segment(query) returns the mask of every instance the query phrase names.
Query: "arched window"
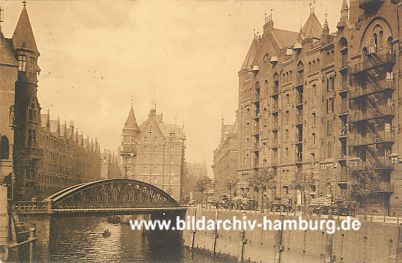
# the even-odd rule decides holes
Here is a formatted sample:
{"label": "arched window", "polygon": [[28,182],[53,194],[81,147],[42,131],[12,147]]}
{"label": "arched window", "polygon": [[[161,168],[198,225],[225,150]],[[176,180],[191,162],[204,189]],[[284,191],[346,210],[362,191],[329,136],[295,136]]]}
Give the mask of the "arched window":
{"label": "arched window", "polygon": [[302,62],[300,61],[297,66],[297,83],[302,83],[304,79],[304,66]]}
{"label": "arched window", "polygon": [[381,31],[379,32],[378,47],[381,48],[383,47],[383,31]]}
{"label": "arched window", "polygon": [[378,38],[376,33],[375,32],[373,36],[374,42],[374,48],[375,52],[377,52],[378,42]]}
{"label": "arched window", "polygon": [[275,94],[279,92],[279,76],[276,72],[273,77],[274,85],[274,89],[273,93]]}
{"label": "arched window", "polygon": [[391,35],[389,38],[388,36],[387,43],[387,53],[392,54],[393,52],[392,39]]}
{"label": "arched window", "polygon": [[2,136],[0,142],[0,159],[9,159],[9,141],[7,137],[6,136]]}
{"label": "arched window", "polygon": [[38,118],[37,113],[38,115],[36,104],[35,102],[31,102],[28,110],[28,117],[30,121],[37,121]]}
{"label": "arched window", "polygon": [[260,83],[257,81],[255,85],[255,90],[257,98],[259,98],[260,94]]}

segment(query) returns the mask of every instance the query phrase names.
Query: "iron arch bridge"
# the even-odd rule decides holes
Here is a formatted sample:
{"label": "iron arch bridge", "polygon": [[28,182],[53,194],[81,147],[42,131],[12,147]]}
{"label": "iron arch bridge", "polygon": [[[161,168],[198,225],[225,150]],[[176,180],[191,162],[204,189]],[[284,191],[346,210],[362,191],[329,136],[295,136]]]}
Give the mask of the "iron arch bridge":
{"label": "iron arch bridge", "polygon": [[129,179],[107,179],[97,181],[79,184],[65,189],[58,192],[41,201],[18,202],[14,204],[14,211],[18,213],[38,213],[45,212],[53,214],[128,214],[149,213],[171,211],[184,211],[186,208],[182,206],[167,193],[156,187],[145,182]]}

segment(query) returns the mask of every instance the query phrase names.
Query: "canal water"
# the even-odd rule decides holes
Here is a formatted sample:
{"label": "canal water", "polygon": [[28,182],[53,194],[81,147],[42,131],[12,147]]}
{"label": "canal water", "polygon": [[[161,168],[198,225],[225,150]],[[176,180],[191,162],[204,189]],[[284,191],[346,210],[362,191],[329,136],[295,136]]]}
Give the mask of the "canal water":
{"label": "canal water", "polygon": [[[212,262],[220,263],[227,262],[228,258],[214,258],[210,255],[199,252],[191,253],[188,249],[183,247],[181,240],[181,234],[177,232],[158,231],[160,232],[151,231],[145,235],[138,231],[132,231],[128,224],[108,224],[106,218],[66,217],[68,218],[55,218],[52,222],[50,240],[50,262],[148,262],[152,263],[161,262],[203,262],[207,263]],[[102,234],[105,229],[109,229],[111,236],[107,238],[102,237]]]}

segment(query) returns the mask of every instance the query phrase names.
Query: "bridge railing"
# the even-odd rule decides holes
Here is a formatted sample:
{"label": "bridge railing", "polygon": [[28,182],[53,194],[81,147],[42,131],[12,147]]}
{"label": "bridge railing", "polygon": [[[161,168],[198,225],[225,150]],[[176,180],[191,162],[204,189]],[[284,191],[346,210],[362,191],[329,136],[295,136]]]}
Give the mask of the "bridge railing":
{"label": "bridge railing", "polygon": [[11,207],[13,212],[22,213],[36,213],[51,212],[51,202],[43,201],[17,201],[12,203]]}

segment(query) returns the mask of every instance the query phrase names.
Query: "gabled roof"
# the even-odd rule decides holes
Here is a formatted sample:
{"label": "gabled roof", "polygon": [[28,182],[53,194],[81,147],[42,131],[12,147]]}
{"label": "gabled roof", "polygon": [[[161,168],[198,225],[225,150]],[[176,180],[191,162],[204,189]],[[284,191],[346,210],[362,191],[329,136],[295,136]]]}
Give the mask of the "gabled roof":
{"label": "gabled roof", "polygon": [[291,31],[273,28],[272,35],[277,44],[280,49],[289,47],[293,46],[296,40],[298,39],[299,34],[300,33]]}
{"label": "gabled roof", "polygon": [[320,39],[321,37],[322,32],[323,28],[321,24],[316,16],[314,12],[311,12],[309,17],[304,25],[302,29],[303,35],[304,33],[304,38],[313,38]]}
{"label": "gabled roof", "polygon": [[167,138],[171,136],[178,138],[184,136],[183,131],[178,125],[169,123],[158,123],[159,128],[166,139]]}
{"label": "gabled roof", "polygon": [[255,38],[256,37],[254,37],[247,54],[242,65],[241,70],[248,69],[250,69],[250,65],[253,65],[255,59],[257,55],[257,42]]}
{"label": "gabled roof", "polygon": [[124,129],[138,129],[138,126],[134,112],[134,110],[132,106],[129,112],[129,114],[124,126]]}
{"label": "gabled roof", "polygon": [[165,139],[170,138],[168,137],[180,138],[184,138],[185,136],[183,129],[176,124],[168,123],[164,123],[162,120],[162,114],[158,115],[156,114],[156,110],[152,109],[147,119],[140,126],[141,131],[143,134],[147,134],[151,125],[155,127],[158,134]]}
{"label": "gabled roof", "polygon": [[12,38],[13,46],[15,48],[20,49],[28,49],[35,52],[39,53],[39,52],[37,48],[36,43],[31,25],[26,7],[24,6],[21,13],[18,21]]}
{"label": "gabled roof", "polygon": [[6,39],[1,31],[0,32],[0,64],[5,65],[15,66],[15,68],[18,64],[10,48],[8,39]]}

